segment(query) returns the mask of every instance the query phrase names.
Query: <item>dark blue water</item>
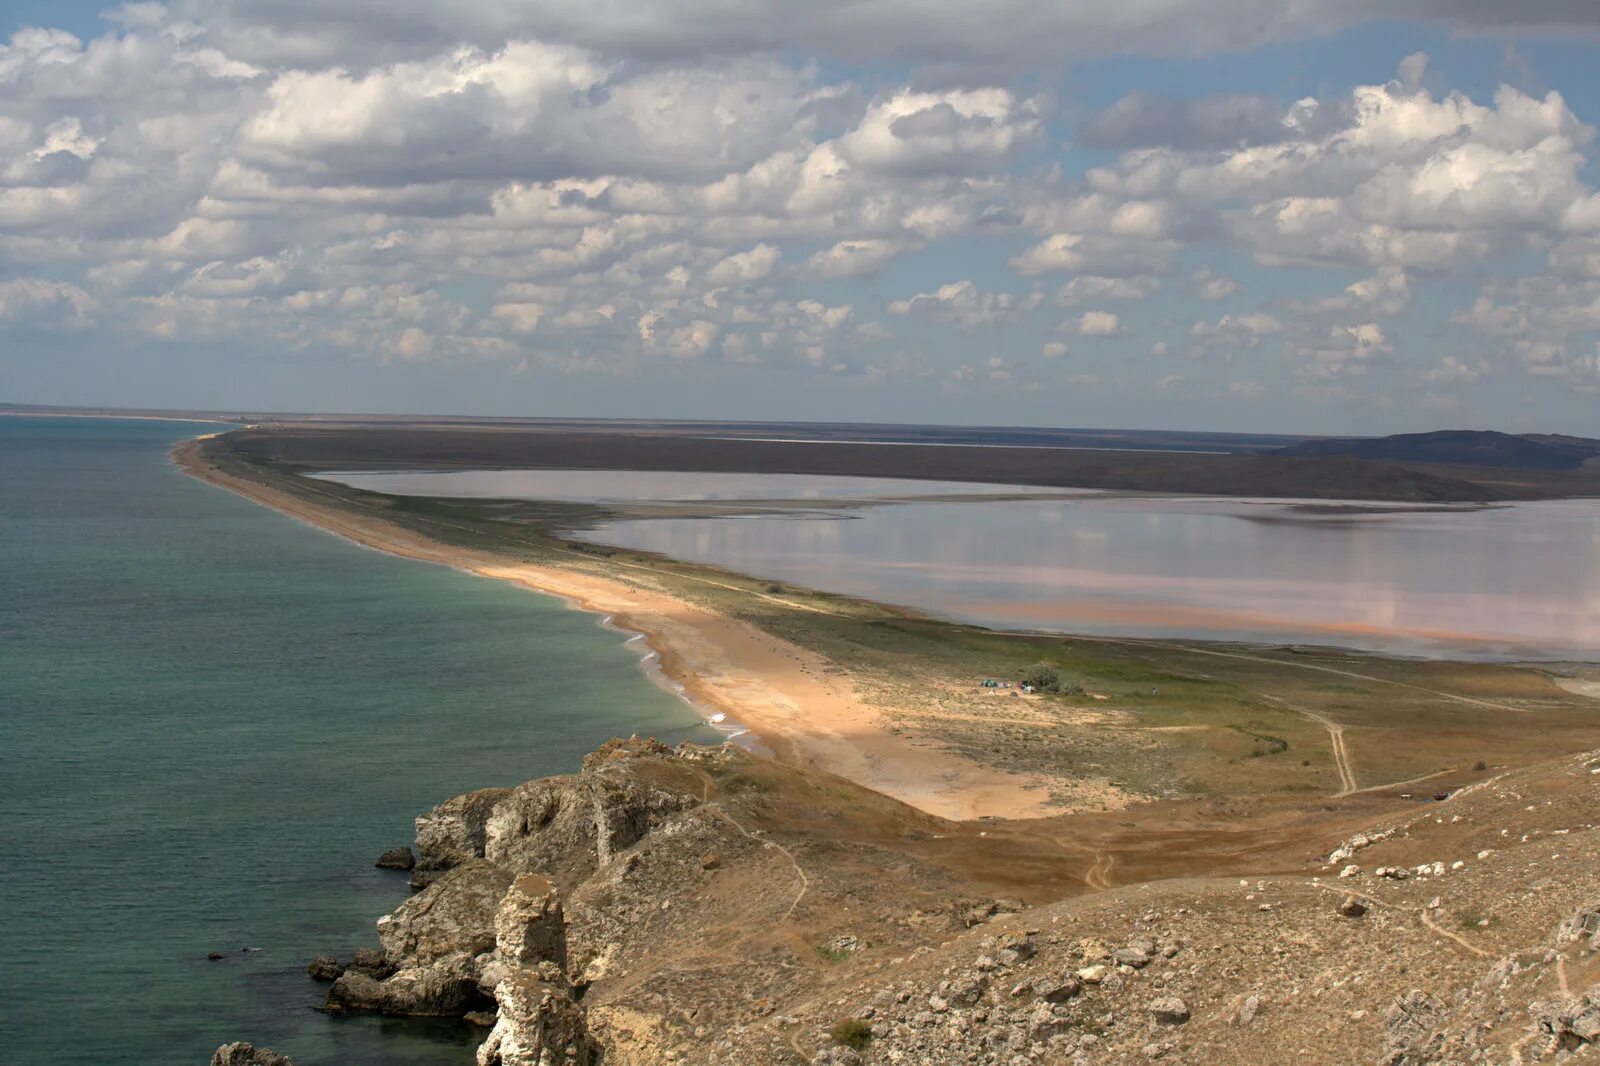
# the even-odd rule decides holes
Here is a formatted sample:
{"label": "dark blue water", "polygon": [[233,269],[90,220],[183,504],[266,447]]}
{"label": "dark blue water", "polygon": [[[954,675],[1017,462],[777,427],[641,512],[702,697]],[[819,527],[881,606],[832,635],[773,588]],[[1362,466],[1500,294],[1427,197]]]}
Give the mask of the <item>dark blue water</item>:
{"label": "dark blue water", "polygon": [[413,816],[456,792],[575,769],[582,754],[609,736],[639,731],[670,739],[711,737],[684,703],[649,683],[618,636],[558,603],[500,584],[367,551],[180,475],[166,457],[173,441],[213,427],[154,422],[0,418],[0,963],[9,1002],[0,1016],[0,1063],[204,1063],[218,1043],[243,1038],[314,1063],[468,1063],[480,1032],[427,1023],[328,1018],[312,1010],[321,997],[302,969],[311,955],[375,943],[373,920],[405,897],[404,876],[371,868],[377,852],[410,841]]}

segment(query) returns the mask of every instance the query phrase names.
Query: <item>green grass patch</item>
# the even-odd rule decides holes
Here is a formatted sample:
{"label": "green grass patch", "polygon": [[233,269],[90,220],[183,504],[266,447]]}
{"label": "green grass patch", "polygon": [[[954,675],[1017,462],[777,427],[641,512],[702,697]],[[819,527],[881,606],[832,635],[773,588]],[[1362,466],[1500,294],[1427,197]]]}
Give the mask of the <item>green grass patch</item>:
{"label": "green grass patch", "polygon": [[872,1039],[872,1030],[869,1023],[859,1018],[849,1017],[837,1021],[831,1030],[831,1035],[835,1041],[858,1052],[866,1050]]}

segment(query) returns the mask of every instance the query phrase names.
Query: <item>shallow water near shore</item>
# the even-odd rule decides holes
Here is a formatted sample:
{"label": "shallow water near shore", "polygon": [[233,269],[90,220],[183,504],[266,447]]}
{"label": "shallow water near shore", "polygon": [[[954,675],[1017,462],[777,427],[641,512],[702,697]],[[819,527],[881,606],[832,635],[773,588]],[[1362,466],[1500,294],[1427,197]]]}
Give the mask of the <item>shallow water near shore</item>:
{"label": "shallow water near shore", "polygon": [[575,769],[582,755],[609,736],[634,732],[716,741],[686,703],[648,681],[623,636],[556,602],[503,584],[368,551],[178,474],[166,455],[175,440],[219,427],[138,421],[0,418],[0,846],[7,858],[0,884],[0,954],[12,1002],[0,1018],[0,1059],[9,1063],[203,1063],[221,1042],[244,1039],[292,1055],[299,1064],[469,1063],[481,1031],[428,1023],[328,1018],[314,1011],[322,990],[303,974],[309,957],[375,943],[374,920],[406,897],[405,876],[371,868],[379,851],[410,841],[415,814],[456,793]]}

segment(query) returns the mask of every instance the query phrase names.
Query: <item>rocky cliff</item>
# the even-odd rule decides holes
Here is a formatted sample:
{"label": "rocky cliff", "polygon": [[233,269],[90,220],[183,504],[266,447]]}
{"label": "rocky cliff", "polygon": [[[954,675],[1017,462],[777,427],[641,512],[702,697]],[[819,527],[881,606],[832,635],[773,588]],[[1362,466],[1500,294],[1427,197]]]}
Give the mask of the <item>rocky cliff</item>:
{"label": "rocky cliff", "polygon": [[379,946],[342,966],[319,959],[331,1010],[465,1017],[489,1028],[477,1055],[481,1066],[812,1063],[1284,1063],[1513,1063],[1594,1059],[1600,1032],[1600,753],[1503,775],[1441,802],[1413,803],[1345,837],[1312,842],[1302,869],[1249,878],[1186,878],[1090,892],[1084,883],[1052,880],[1047,833],[945,824],[843,781],[726,750],[634,740],[613,741],[586,759],[580,773],[457,797],[417,819],[417,866],[427,886],[377,923]]}

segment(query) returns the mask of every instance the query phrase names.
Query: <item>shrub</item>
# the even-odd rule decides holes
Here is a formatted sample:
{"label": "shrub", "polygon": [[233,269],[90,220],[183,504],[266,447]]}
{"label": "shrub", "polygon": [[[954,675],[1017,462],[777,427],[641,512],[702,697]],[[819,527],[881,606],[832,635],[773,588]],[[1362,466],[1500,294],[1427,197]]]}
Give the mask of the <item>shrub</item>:
{"label": "shrub", "polygon": [[1058,672],[1047,663],[1039,662],[1028,668],[1018,679],[1021,684],[1030,685],[1039,692],[1052,693],[1060,693],[1062,689],[1062,681]]}
{"label": "shrub", "polygon": [[832,1027],[831,1034],[834,1040],[858,1052],[864,1051],[873,1038],[870,1023],[858,1018],[848,1017],[839,1021]]}

